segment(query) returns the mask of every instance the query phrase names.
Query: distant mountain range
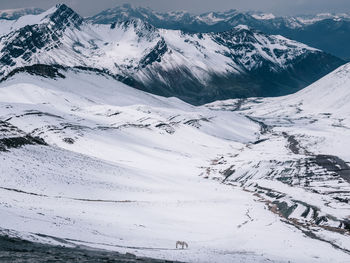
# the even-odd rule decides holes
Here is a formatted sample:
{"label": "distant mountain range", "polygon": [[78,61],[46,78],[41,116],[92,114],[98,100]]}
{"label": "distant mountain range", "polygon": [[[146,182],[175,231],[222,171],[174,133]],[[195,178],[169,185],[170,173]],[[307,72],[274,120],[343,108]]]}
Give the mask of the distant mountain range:
{"label": "distant mountain range", "polygon": [[38,15],[23,16],[16,21],[0,20],[0,74],[4,77],[16,68],[35,64],[58,65],[66,67],[82,67],[96,69],[107,73],[129,85],[158,95],[175,96],[193,104],[200,104],[220,99],[257,96],[277,96],[291,93],[303,88],[344,63],[342,60],[301,43],[290,40],[280,36],[267,35],[243,25],[237,26],[226,32],[214,33],[188,33],[175,30],[158,29],[152,25],[139,19],[132,19],[104,25],[90,23],[67,6],[62,4],[48,10]]}
{"label": "distant mountain range", "polygon": [[17,19],[22,16],[27,15],[36,15],[41,13],[45,11],[44,10],[40,8],[21,8],[17,9],[12,9],[0,10],[0,19],[4,19],[13,20]]}
{"label": "distant mountain range", "polygon": [[314,15],[307,15],[284,17],[277,17],[272,14],[268,14],[256,12],[240,12],[236,10],[231,10],[224,12],[210,12],[196,15],[183,11],[163,13],[156,12],[148,8],[134,7],[128,4],[111,9],[108,9],[88,19],[93,23],[108,24],[119,21],[123,21],[134,18],[138,18],[159,28],[174,29],[179,29],[188,32],[221,32],[229,30],[238,25],[243,24],[268,34],[279,34],[291,39],[298,41],[332,54],[346,60],[350,60],[350,49],[344,48],[344,43],[350,43],[350,14],[331,14],[327,13]]}

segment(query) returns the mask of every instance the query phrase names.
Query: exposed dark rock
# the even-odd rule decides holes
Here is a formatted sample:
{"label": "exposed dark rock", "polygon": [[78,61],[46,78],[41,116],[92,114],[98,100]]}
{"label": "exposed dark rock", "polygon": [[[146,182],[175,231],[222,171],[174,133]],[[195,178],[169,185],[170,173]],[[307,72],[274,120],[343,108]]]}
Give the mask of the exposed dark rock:
{"label": "exposed dark rock", "polygon": [[9,78],[19,73],[23,72],[28,73],[32,75],[37,75],[42,77],[53,78],[66,78],[63,74],[58,71],[61,70],[65,70],[64,66],[54,65],[35,64],[35,65],[17,68],[12,71],[5,77],[0,80],[0,82],[4,81]]}
{"label": "exposed dark rock", "polygon": [[346,181],[350,184],[350,166],[344,161],[339,158],[340,157],[329,155],[317,155],[315,159],[316,163],[320,166],[324,168],[328,171],[334,172],[344,179]]}
{"label": "exposed dark rock", "polygon": [[129,253],[125,254],[83,247],[70,248],[61,246],[53,246],[36,243],[6,236],[2,236],[0,239],[0,262],[5,263],[45,263],[49,262],[62,263],[77,263],[75,262],[84,263],[125,263],[129,262],[131,263],[135,262],[154,263],[170,263],[175,261],[160,260],[147,258],[141,258]]}
{"label": "exposed dark rock", "polygon": [[150,53],[143,58],[141,59],[140,64],[139,62],[141,68],[143,68],[155,62],[161,62],[161,59],[162,57],[168,49],[164,39],[161,39],[157,44],[151,51]]}
{"label": "exposed dark rock", "polygon": [[7,151],[12,148],[19,148],[26,145],[47,145],[47,144],[42,138],[38,137],[34,137],[28,134],[27,134],[21,130],[7,122],[1,121],[0,122],[0,151]]}
{"label": "exposed dark rock", "polygon": [[68,144],[74,144],[75,142],[73,138],[64,138],[63,141]]}
{"label": "exposed dark rock", "polygon": [[29,135],[28,135],[24,137],[14,137],[4,138],[0,139],[0,149],[6,150],[9,149],[13,148],[17,148],[21,147],[25,145],[36,145],[34,144],[41,145],[47,145],[44,140],[38,137],[33,137]]}
{"label": "exposed dark rock", "polygon": [[64,4],[58,4],[57,6],[56,4],[57,10],[50,16],[50,20],[54,23],[54,27],[58,29],[63,29],[66,27],[74,26],[75,27],[79,27],[83,22],[83,18],[66,5]]}

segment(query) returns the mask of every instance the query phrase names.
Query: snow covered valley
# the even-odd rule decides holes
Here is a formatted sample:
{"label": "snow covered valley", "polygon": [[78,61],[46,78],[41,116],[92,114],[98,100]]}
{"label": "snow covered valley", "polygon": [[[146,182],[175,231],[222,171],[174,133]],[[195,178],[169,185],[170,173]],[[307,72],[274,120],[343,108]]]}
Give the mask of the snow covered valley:
{"label": "snow covered valley", "polygon": [[[4,235],[42,243],[72,247],[79,245],[162,259],[190,262],[350,262],[349,150],[350,106],[347,102],[350,95],[350,65],[347,64],[304,90],[290,96],[275,98],[219,101],[199,107],[192,106],[174,98],[163,98],[131,88],[102,73],[87,70],[50,68],[56,77],[51,78],[20,72],[0,83],[0,231]],[[186,241],[190,248],[183,250],[174,248],[176,241]]]}

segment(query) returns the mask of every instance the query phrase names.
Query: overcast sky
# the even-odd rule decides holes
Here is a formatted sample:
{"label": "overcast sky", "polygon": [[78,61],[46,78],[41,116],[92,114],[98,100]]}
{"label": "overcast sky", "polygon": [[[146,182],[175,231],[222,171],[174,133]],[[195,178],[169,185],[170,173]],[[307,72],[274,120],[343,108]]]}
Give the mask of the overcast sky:
{"label": "overcast sky", "polygon": [[38,7],[46,9],[57,3],[66,3],[76,11],[84,16],[95,14],[104,9],[116,6],[125,3],[130,3],[136,6],[147,6],[159,11],[182,10],[187,10],[194,13],[198,13],[206,11],[215,11],[231,9],[246,10],[255,10],[273,13],[279,15],[310,14],[320,12],[350,12],[350,0],[0,0],[0,9],[7,9],[25,7]]}

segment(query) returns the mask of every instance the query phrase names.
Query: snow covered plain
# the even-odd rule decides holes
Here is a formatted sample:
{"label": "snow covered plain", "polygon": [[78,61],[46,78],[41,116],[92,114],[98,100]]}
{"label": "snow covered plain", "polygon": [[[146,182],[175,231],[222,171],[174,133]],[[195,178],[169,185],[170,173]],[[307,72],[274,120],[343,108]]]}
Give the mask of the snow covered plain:
{"label": "snow covered plain", "polygon": [[[0,151],[0,224],[1,232],[35,241],[72,246],[79,244],[157,258],[197,262],[348,262],[350,243],[346,222],[350,212],[348,203],[334,198],[339,196],[346,199],[350,184],[314,162],[308,166],[311,171],[324,171],[323,180],[310,180],[309,185],[301,184],[302,179],[295,177],[279,180],[282,174],[277,171],[313,159],[309,152],[337,155],[345,160],[350,160],[345,150],[337,154],[330,133],[336,129],[338,138],[346,145],[347,129],[343,127],[331,127],[335,117],[307,108],[308,97],[298,94],[285,98],[267,99],[257,105],[256,100],[219,102],[201,107],[194,107],[174,98],[162,98],[133,89],[105,75],[94,72],[74,70],[62,71],[65,78],[51,79],[20,73],[0,84]],[[331,84],[338,80],[337,92],[350,82],[339,83],[349,76],[336,73],[304,91],[315,90],[320,93],[324,81],[331,77]],[[299,96],[305,99],[302,118],[291,119],[288,114],[299,112]],[[185,240],[189,245],[189,250],[175,250],[176,240]],[[334,191],[339,186],[344,194],[316,193],[318,189]],[[294,207],[289,215],[285,216],[283,204],[275,201],[282,200],[288,205]],[[291,138],[301,141],[293,148]],[[323,215],[328,221],[314,222]],[[47,145],[36,139],[37,135],[46,141]],[[282,111],[281,104],[287,106],[288,111]],[[298,176],[306,172],[299,169]]]}

